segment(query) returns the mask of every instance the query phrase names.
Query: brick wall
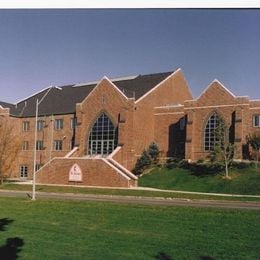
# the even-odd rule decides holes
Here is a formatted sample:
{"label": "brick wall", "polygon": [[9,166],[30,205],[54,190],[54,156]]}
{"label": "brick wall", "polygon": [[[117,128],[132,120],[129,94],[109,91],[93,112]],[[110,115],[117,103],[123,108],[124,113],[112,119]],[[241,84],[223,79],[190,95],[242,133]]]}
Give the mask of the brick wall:
{"label": "brick wall", "polygon": [[[54,184],[73,185],[96,186],[123,187],[127,187],[136,186],[135,181],[120,174],[117,170],[113,168],[107,163],[105,159],[87,159],[71,158],[67,159],[63,158],[54,158],[50,163],[45,166],[37,173],[36,178],[36,182],[39,184]],[[76,163],[80,168],[82,172],[82,181],[69,181],[69,174],[71,167]]]}

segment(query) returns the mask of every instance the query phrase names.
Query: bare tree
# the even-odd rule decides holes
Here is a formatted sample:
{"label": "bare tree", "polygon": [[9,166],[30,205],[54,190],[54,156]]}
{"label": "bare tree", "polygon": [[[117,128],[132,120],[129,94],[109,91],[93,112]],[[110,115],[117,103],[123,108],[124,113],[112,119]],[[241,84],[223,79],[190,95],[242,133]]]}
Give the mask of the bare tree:
{"label": "bare tree", "polygon": [[1,117],[0,120],[0,184],[3,184],[4,179],[9,176],[10,176],[13,165],[14,167],[14,162],[19,150],[20,144],[19,136],[15,135],[14,127],[11,123],[10,118],[6,117]]}
{"label": "bare tree", "polygon": [[220,117],[218,123],[217,127],[215,131],[215,141],[213,150],[211,152],[211,158],[216,161],[223,162],[225,167],[225,178],[230,178],[229,173],[229,168],[233,159],[236,150],[236,146],[230,142],[229,137],[229,130],[223,118]]}

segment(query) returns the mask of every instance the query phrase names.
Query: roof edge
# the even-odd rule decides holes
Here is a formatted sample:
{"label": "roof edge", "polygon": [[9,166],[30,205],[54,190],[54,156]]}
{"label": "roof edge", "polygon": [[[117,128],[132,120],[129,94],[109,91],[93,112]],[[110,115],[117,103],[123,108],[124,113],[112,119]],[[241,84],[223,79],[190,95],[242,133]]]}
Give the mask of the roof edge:
{"label": "roof edge", "polygon": [[157,88],[171,77],[173,76],[180,71],[181,71],[181,68],[178,68],[178,69],[174,71],[168,76],[156,85],[142,96],[137,100],[135,101],[136,105],[138,103],[152,92],[157,89]]}

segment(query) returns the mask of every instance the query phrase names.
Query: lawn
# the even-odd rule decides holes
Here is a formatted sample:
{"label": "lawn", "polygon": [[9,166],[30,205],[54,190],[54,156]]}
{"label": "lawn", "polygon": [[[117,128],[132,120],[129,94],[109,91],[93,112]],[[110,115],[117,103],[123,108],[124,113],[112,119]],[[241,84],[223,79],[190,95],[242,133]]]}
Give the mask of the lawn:
{"label": "lawn", "polygon": [[112,203],[44,200],[33,201],[15,198],[0,198],[0,259],[13,259],[17,256],[22,259],[155,259],[257,259],[260,254],[260,215],[258,211],[192,208],[155,206],[125,205]]}
{"label": "lawn", "polygon": [[250,167],[243,169],[233,169],[230,175],[231,179],[224,179],[222,173],[214,174],[206,174],[202,175],[198,174],[186,169],[175,168],[173,169],[168,169],[163,167],[161,168],[155,168],[148,174],[143,175],[139,180],[139,186],[159,188],[162,189],[170,189],[187,191],[206,192],[218,193],[239,194],[243,194],[260,195],[260,169],[256,170],[254,167]]}
{"label": "lawn", "polygon": [[[211,195],[189,194],[172,191],[173,192],[163,191],[153,191],[137,189],[127,189],[105,188],[86,187],[64,186],[56,186],[40,185],[36,185],[36,192],[49,192],[62,193],[85,194],[108,195],[130,196],[139,197],[154,197],[173,198],[196,199],[219,200],[247,201],[260,201],[260,198],[256,197],[244,197],[222,196]],[[24,185],[10,183],[6,183],[0,186],[0,190],[13,190],[26,191],[31,194],[32,190],[32,185],[28,184],[22,184]]]}

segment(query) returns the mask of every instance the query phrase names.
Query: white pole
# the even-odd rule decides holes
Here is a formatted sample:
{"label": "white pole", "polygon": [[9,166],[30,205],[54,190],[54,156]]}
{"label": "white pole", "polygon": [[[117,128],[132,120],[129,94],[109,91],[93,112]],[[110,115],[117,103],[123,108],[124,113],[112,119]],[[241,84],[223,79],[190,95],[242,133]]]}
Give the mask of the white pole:
{"label": "white pole", "polygon": [[35,119],[35,133],[34,148],[34,152],[33,171],[33,185],[32,196],[32,200],[34,200],[36,199],[35,196],[36,177],[36,152],[37,134],[37,130],[38,114],[38,107],[39,105],[53,88],[52,85],[48,90],[43,96],[40,100],[40,102],[37,98],[36,102],[36,106]]}
{"label": "white pole", "polygon": [[37,135],[37,130],[38,114],[38,98],[36,101],[36,107],[35,124],[35,131],[34,148],[34,153],[33,174],[33,187],[32,196],[32,200],[35,200],[36,199],[35,196],[36,177],[36,154],[37,150],[36,152]]}

